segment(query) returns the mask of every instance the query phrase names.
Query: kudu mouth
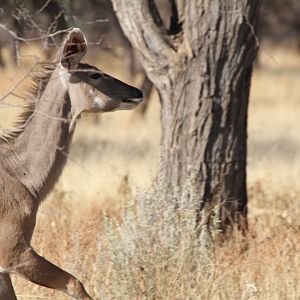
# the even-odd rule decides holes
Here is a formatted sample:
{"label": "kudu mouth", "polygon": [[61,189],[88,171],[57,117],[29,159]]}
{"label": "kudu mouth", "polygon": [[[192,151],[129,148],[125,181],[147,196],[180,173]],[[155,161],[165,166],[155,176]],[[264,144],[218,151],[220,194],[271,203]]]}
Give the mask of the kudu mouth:
{"label": "kudu mouth", "polygon": [[134,98],[130,99],[132,98],[127,99],[123,99],[121,100],[125,103],[131,104],[135,104],[137,105],[142,102],[143,102],[143,97],[139,98]]}
{"label": "kudu mouth", "polygon": [[132,97],[124,98],[123,97],[122,102],[130,104],[138,105],[139,103],[143,102],[143,94],[141,90],[137,89],[136,89],[133,96]]}

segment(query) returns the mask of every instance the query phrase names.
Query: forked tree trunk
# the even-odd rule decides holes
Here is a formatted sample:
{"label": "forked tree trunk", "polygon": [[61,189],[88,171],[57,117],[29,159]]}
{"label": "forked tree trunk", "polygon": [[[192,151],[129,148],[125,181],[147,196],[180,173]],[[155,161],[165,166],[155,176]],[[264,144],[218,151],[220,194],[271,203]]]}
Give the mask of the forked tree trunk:
{"label": "forked tree trunk", "polygon": [[191,171],[196,178],[196,183],[199,196],[199,210],[200,214],[218,210],[222,228],[226,228],[228,224],[245,222],[247,214],[246,169],[247,143],[247,112],[253,61],[256,55],[258,43],[255,33],[255,29],[259,8],[259,0],[202,0],[192,1],[169,0],[173,10],[170,30],[164,27],[154,0],[112,0],[121,25],[125,33],[139,53],[146,72],[159,91],[162,108],[161,114],[162,128],[162,135],[161,139],[164,180],[169,187],[173,185],[182,186]]}

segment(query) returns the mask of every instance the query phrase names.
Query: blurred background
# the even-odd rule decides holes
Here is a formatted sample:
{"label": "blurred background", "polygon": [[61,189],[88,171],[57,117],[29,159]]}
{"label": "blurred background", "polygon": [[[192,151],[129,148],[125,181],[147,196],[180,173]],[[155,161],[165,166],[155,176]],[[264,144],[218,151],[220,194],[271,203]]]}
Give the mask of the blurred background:
{"label": "blurred background", "polygon": [[[109,74],[143,89],[148,104],[134,111],[117,112],[100,115],[85,115],[78,123],[67,166],[49,202],[42,205],[37,231],[37,242],[41,255],[49,245],[43,238],[43,227],[47,216],[54,216],[51,226],[53,233],[76,225],[60,214],[72,211],[75,220],[89,216],[89,221],[94,218],[99,219],[98,210],[117,215],[128,192],[135,194],[137,190],[149,187],[156,175],[156,167],[159,157],[160,123],[160,106],[158,96],[142,69],[137,56],[121,30],[109,0],[31,0],[21,1],[1,0],[0,5],[0,132],[4,133],[12,128],[17,116],[22,110],[22,96],[30,84],[30,76],[36,72],[36,65],[42,62],[51,61],[66,30],[73,26],[80,27],[86,35],[89,43],[88,51],[85,61],[98,67]],[[298,0],[262,0],[260,20],[257,33],[260,45],[260,50],[254,67],[249,110],[249,123],[248,177],[250,201],[250,223],[254,223],[257,217],[263,214],[269,215],[261,226],[273,224],[272,214],[288,215],[293,211],[299,211],[300,207],[298,199],[300,188],[300,4]],[[170,13],[169,0],[156,0],[165,23],[169,23]],[[58,249],[52,249],[51,259],[58,259],[58,252],[69,248],[70,240]]]}
{"label": "blurred background", "polygon": [[[20,110],[21,95],[30,84],[30,73],[34,72],[34,64],[52,60],[66,29],[75,26],[80,27],[86,35],[89,42],[88,53],[85,60],[97,66],[108,73],[143,89],[147,103],[136,111],[112,113],[105,115],[84,116],[79,122],[68,165],[58,188],[72,195],[73,199],[89,198],[94,196],[114,199],[120,185],[129,181],[135,185],[148,186],[155,175],[156,165],[158,159],[160,131],[159,120],[159,103],[157,94],[142,69],[138,58],[127,39],[122,32],[109,0],[48,0],[22,1],[2,0],[0,6],[0,94],[2,95],[0,103],[0,130],[5,131],[13,127],[13,123]],[[260,50],[256,61],[251,93],[249,120],[249,183],[262,179],[268,183],[272,181],[272,187],[284,184],[298,185],[300,144],[297,121],[300,100],[298,86],[300,71],[300,6],[297,0],[263,0],[258,31]],[[156,0],[164,22],[169,22],[171,12],[168,0]],[[279,181],[274,186],[273,181]]]}

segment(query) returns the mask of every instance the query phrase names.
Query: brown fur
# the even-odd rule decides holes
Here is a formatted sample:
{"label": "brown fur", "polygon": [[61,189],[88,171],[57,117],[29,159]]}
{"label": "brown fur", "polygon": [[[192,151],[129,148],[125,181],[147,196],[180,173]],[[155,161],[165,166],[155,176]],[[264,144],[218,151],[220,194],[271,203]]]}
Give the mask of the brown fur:
{"label": "brown fur", "polygon": [[[134,108],[141,99],[141,92],[135,88],[127,85],[103,73],[96,68],[80,62],[86,51],[87,45],[84,37],[79,29],[73,29],[67,36],[57,56],[57,63],[46,69],[42,77],[35,78],[35,85],[31,93],[32,101],[20,117],[16,130],[3,137],[0,146],[0,288],[0,299],[16,299],[10,279],[9,273],[17,274],[35,283],[61,291],[77,299],[92,299],[87,293],[80,281],[73,276],[39,256],[32,248],[30,244],[35,225],[37,211],[40,203],[53,188],[63,170],[77,119],[83,111],[92,112],[101,112]],[[100,78],[94,79],[95,74],[99,74]]]}

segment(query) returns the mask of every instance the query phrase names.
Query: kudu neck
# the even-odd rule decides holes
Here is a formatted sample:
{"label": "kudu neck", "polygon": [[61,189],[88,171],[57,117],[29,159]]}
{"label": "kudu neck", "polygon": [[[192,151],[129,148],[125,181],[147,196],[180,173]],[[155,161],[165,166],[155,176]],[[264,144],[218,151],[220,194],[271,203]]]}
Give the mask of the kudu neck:
{"label": "kudu neck", "polygon": [[12,144],[13,162],[14,173],[33,195],[36,199],[41,200],[47,195],[54,186],[58,179],[66,162],[73,133],[69,131],[69,116],[71,109],[71,105],[69,97],[65,87],[60,78],[59,70],[54,70],[52,75],[41,96],[36,103],[34,112],[29,118],[23,131]]}

